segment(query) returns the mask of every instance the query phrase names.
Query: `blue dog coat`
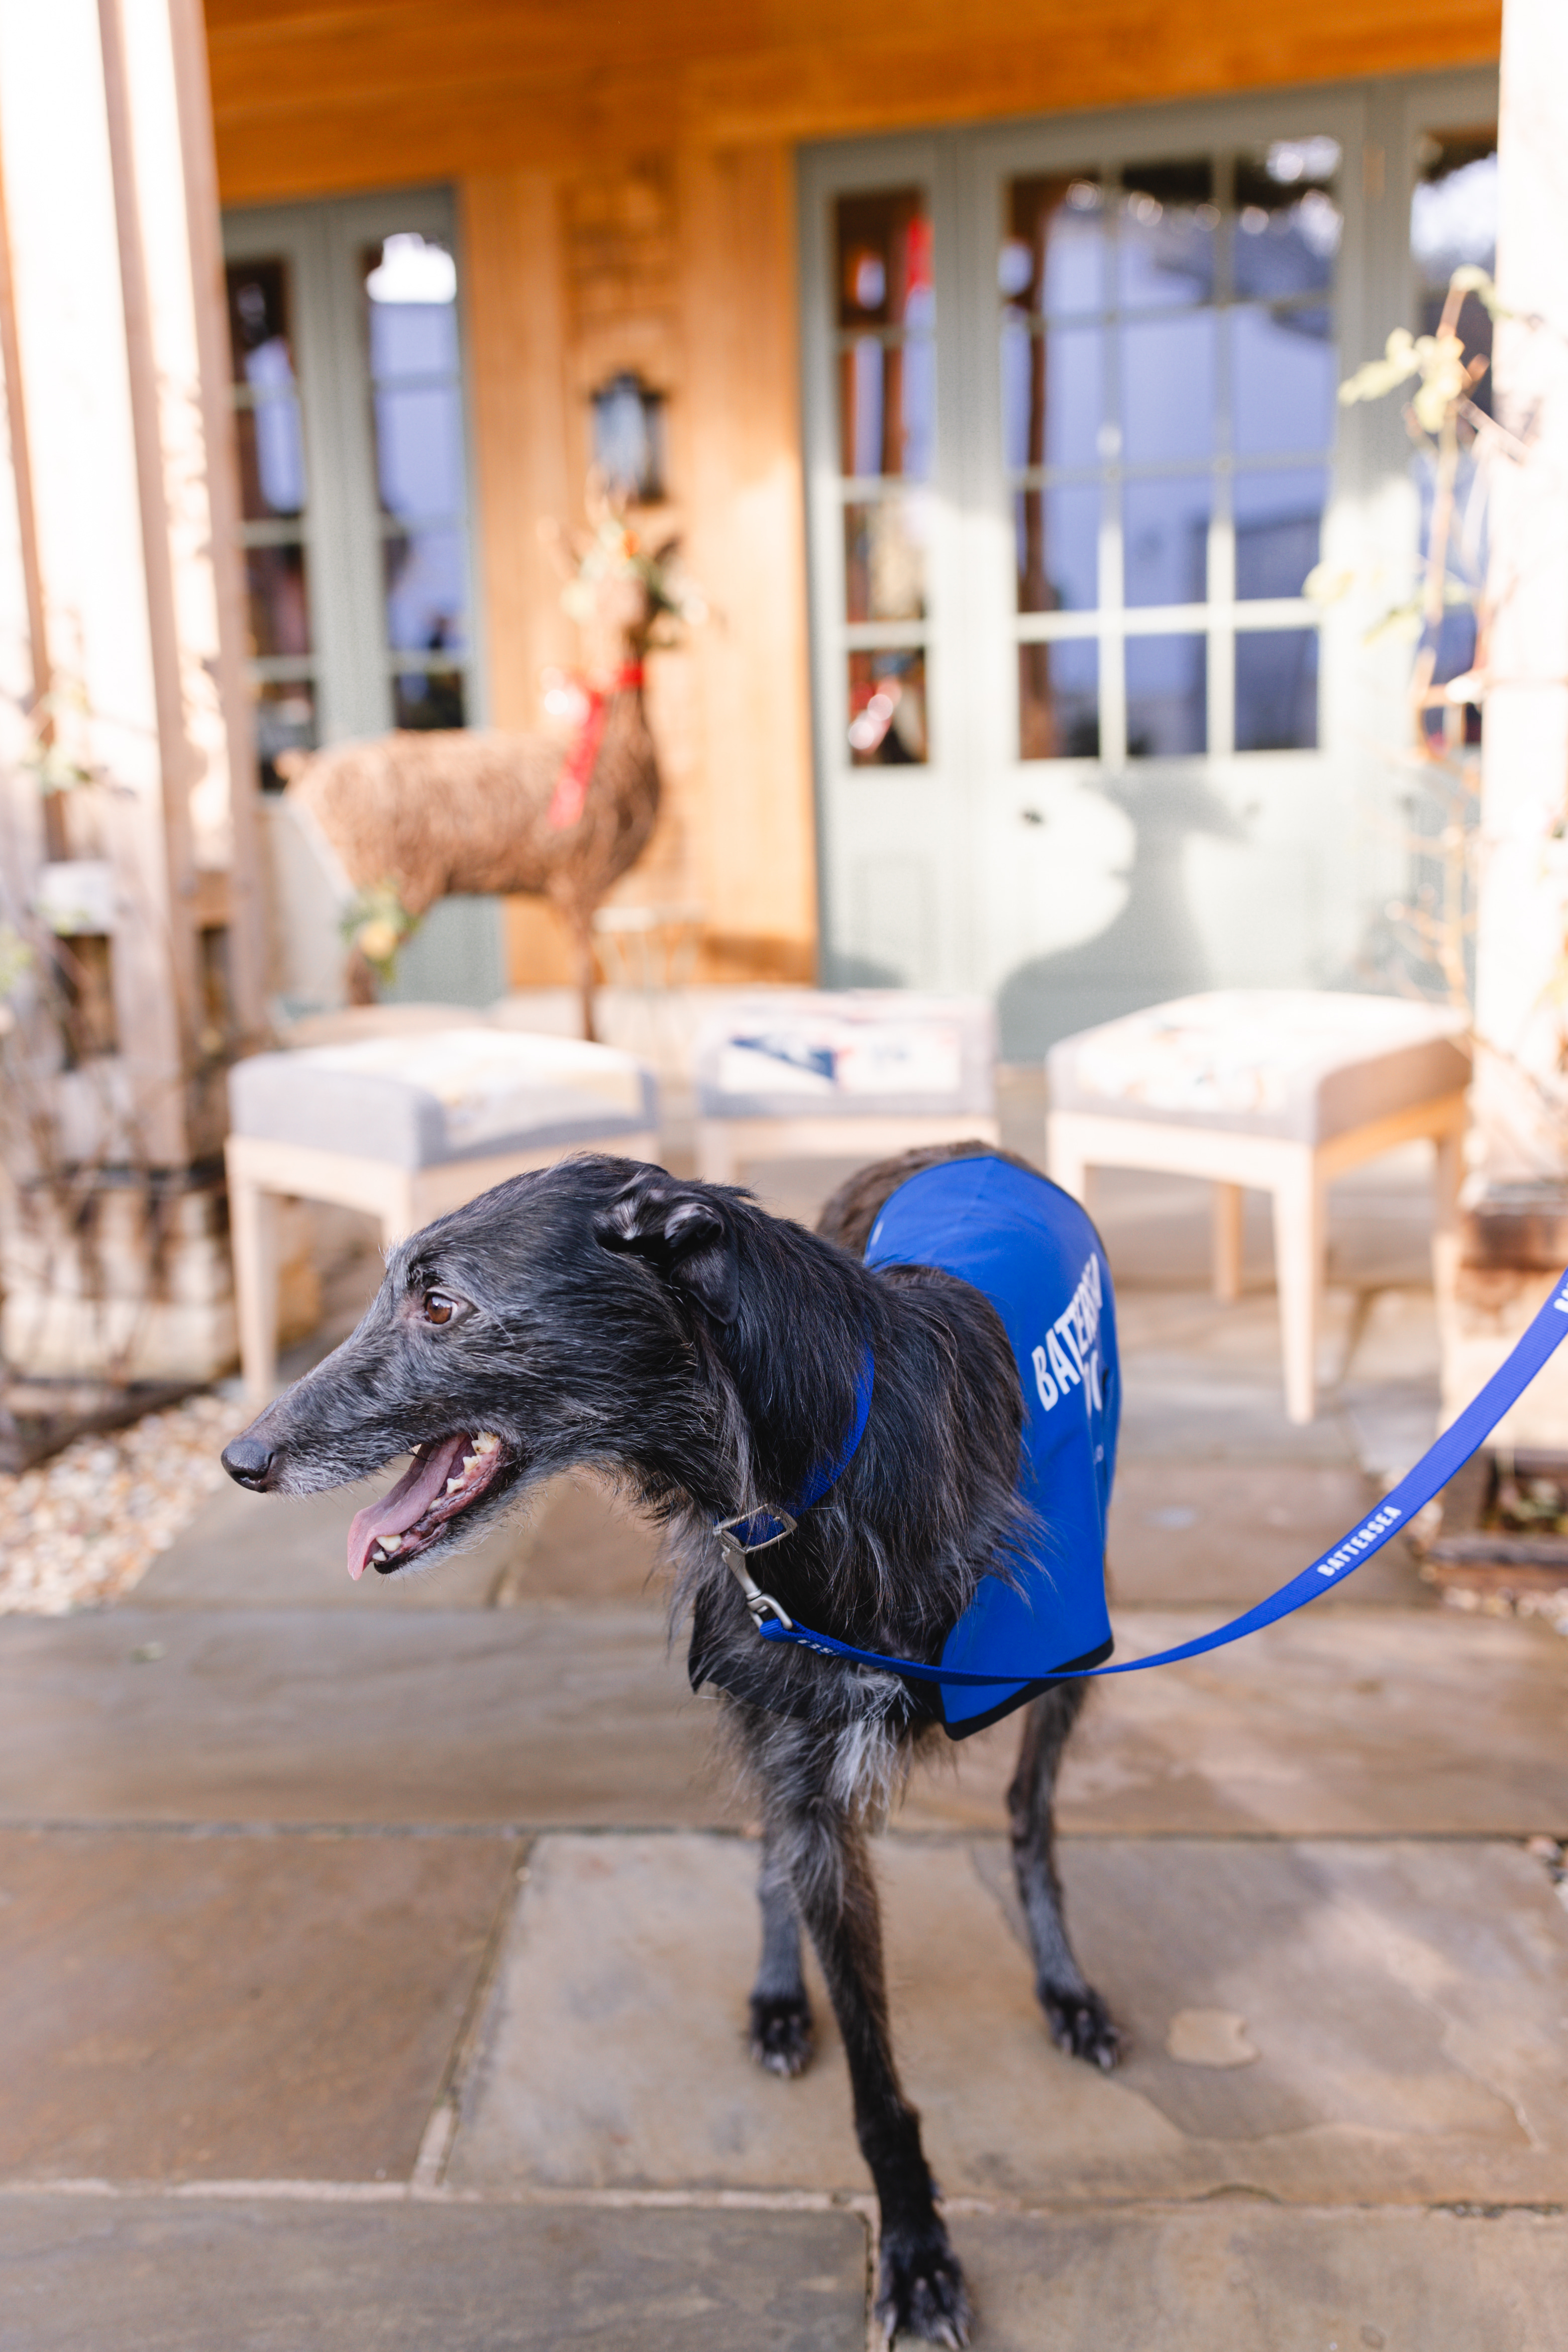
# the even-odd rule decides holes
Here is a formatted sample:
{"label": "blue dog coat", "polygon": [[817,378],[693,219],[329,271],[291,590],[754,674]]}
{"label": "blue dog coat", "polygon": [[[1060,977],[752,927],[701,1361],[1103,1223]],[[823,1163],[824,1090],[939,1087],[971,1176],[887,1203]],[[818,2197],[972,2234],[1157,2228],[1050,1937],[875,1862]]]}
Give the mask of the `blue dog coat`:
{"label": "blue dog coat", "polygon": [[[974,1157],[938,1164],[915,1174],[889,1197],[869,1236],[866,1264],[934,1266],[974,1285],[998,1309],[1017,1359],[1025,1410],[1019,1491],[1038,1515],[1038,1531],[1025,1552],[1009,1562],[1013,1583],[988,1573],[945,1644],[940,1664],[969,1673],[998,1672],[995,1685],[939,1685],[944,1726],[955,1740],[983,1728],[1052,1684],[1104,1661],[1113,1649],[1104,1585],[1106,1520],[1113,1474],[1120,1390],[1111,1276],[1098,1236],[1085,1211],[1056,1184],[996,1157]],[[1061,1661],[1049,1678],[1009,1683],[1005,1672],[1020,1656]]]}

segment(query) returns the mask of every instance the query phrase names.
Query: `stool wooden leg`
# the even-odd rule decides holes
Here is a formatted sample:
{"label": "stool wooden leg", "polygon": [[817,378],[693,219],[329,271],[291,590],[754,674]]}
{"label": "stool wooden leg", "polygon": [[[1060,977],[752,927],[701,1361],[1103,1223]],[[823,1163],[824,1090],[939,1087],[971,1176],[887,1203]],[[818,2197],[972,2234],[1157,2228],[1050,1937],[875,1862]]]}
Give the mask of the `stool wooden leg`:
{"label": "stool wooden leg", "polygon": [[389,1253],[396,1244],[432,1220],[423,1212],[423,1204],[420,1199],[417,1176],[411,1175],[402,1183],[395,1199],[388,1202],[382,1211],[382,1250]]}
{"label": "stool wooden leg", "polygon": [[242,1370],[247,1403],[257,1412],[270,1401],[277,1384],[279,1200],[251,1179],[231,1173],[229,1180],[229,1212]]}
{"label": "stool wooden leg", "polygon": [[1435,1159],[1434,1169],[1434,1234],[1439,1237],[1447,1236],[1458,1227],[1458,1198],[1462,1177],[1463,1133],[1451,1129],[1433,1137]]}
{"label": "stool wooden leg", "polygon": [[739,1171],[727,1123],[717,1119],[698,1121],[696,1139],[696,1171],[699,1181],[709,1183],[732,1184],[737,1181]]}
{"label": "stool wooden leg", "polygon": [[1326,1237],[1323,1190],[1312,1151],[1304,1147],[1291,1156],[1291,1165],[1276,1181],[1273,1196],[1276,1276],[1281,1318],[1288,1418],[1295,1424],[1310,1423],[1315,1416],[1316,1352],[1317,1327],[1323,1282]]}
{"label": "stool wooden leg", "polygon": [[1218,1181],[1212,1186],[1212,1272],[1214,1295],[1220,1302],[1232,1303],[1241,1296],[1242,1279],[1244,1192],[1241,1186]]}
{"label": "stool wooden leg", "polygon": [[1090,1166],[1078,1143],[1073,1128],[1067,1117],[1048,1115],[1046,1124],[1047,1171],[1051,1180],[1089,1210]]}

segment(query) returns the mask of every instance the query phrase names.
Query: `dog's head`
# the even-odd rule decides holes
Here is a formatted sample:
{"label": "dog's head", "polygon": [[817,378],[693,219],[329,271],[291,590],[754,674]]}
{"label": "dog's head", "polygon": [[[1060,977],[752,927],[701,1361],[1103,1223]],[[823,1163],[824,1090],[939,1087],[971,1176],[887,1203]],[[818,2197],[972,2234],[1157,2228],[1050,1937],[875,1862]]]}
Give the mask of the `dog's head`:
{"label": "dog's head", "polygon": [[394,1573],[468,1541],[526,1484],[577,1462],[629,1467],[646,1481],[698,1491],[722,1471],[723,1389],[714,1377],[716,1341],[740,1311],[743,1226],[761,1214],[733,1192],[676,1181],[656,1167],[588,1156],[507,1181],[403,1242],[392,1253],[380,1293],[354,1333],[318,1368],[280,1395],[222,1455],[231,1477],[254,1490],[301,1494],[348,1483],[412,1452],[413,1466],[384,1498],[358,1514],[350,1537],[350,1572]]}

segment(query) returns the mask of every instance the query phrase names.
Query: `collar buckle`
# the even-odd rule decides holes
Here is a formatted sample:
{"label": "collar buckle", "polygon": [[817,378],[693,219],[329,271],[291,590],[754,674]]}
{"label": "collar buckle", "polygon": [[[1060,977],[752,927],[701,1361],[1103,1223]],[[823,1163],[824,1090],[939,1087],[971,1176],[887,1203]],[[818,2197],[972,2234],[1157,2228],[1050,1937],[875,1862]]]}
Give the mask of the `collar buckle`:
{"label": "collar buckle", "polygon": [[[759,1631],[769,1618],[777,1622],[786,1633],[793,1630],[793,1622],[776,1598],[759,1588],[748,1570],[748,1554],[770,1548],[795,1531],[796,1519],[784,1510],[768,1507],[737,1515],[713,1527],[726,1564],[740,1586],[748,1611]],[[759,1522],[772,1530],[758,1536],[755,1531]]]}

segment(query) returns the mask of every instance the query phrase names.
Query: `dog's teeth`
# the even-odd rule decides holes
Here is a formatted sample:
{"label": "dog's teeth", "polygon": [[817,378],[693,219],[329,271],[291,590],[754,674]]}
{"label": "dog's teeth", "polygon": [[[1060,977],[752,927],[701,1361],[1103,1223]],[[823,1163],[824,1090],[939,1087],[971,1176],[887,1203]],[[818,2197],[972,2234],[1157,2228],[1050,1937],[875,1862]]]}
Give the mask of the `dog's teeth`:
{"label": "dog's teeth", "polygon": [[486,1455],[498,1450],[501,1442],[497,1434],[486,1433],[478,1434],[475,1442],[476,1453],[482,1455]]}
{"label": "dog's teeth", "polygon": [[393,1556],[402,1547],[404,1538],[400,1535],[388,1535],[378,1538],[378,1548],[384,1556]]}
{"label": "dog's teeth", "polygon": [[465,1484],[465,1480],[460,1476],[454,1476],[447,1481],[444,1491],[448,1495],[460,1491]]}
{"label": "dog's teeth", "polygon": [[464,1457],[462,1466],[464,1475],[470,1473],[481,1457],[476,1454],[471,1454]]}

